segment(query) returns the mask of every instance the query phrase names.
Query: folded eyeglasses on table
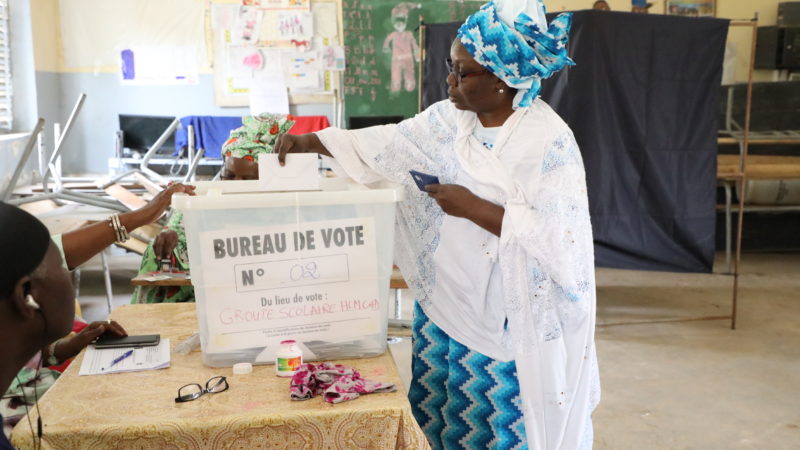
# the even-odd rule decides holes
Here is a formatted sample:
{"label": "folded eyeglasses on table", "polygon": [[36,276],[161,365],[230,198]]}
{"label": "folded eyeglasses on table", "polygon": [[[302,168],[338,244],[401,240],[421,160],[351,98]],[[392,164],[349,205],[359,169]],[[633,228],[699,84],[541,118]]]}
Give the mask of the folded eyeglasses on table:
{"label": "folded eyeglasses on table", "polygon": [[205,394],[214,394],[226,391],[229,387],[226,376],[217,376],[208,380],[205,384],[205,389],[199,384],[195,383],[185,385],[178,390],[178,395],[175,399],[175,403],[187,402],[195,400]]}

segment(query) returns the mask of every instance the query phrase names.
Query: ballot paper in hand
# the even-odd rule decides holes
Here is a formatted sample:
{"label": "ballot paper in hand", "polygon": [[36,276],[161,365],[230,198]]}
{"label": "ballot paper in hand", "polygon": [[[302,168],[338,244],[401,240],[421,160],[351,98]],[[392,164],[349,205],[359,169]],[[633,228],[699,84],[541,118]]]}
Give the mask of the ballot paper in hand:
{"label": "ballot paper in hand", "polygon": [[[170,346],[169,339],[162,339],[157,346],[133,348],[122,348],[98,349],[91,345],[87,347],[78,375],[92,375],[162,369],[170,366]],[[119,358],[132,349],[133,354],[112,365],[112,361]]]}
{"label": "ballot paper in hand", "polygon": [[277,154],[261,154],[259,158],[259,181],[261,188],[267,191],[307,191],[320,189],[319,164],[317,154],[286,154],[285,166],[281,167],[279,163]]}

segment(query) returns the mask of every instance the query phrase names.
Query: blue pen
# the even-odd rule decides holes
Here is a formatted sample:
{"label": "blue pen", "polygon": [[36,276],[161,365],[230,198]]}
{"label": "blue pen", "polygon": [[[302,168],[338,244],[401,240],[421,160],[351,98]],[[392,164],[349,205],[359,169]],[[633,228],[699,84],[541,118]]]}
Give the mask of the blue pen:
{"label": "blue pen", "polygon": [[109,369],[118,363],[129,357],[134,353],[134,349],[131,349],[123,354],[112,361],[108,367],[101,369],[103,371],[107,369]]}

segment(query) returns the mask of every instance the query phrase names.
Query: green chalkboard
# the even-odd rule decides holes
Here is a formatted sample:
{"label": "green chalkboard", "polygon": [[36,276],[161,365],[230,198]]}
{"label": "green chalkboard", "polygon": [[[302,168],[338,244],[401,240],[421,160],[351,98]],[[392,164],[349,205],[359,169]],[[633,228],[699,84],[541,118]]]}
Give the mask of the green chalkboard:
{"label": "green chalkboard", "polygon": [[409,117],[418,112],[418,88],[419,28],[421,18],[426,23],[450,22],[463,20],[470,14],[480,8],[484,1],[426,0],[415,2],[372,0],[343,0],[343,21],[347,63],[344,79],[344,93],[346,124],[351,116],[400,116]]}

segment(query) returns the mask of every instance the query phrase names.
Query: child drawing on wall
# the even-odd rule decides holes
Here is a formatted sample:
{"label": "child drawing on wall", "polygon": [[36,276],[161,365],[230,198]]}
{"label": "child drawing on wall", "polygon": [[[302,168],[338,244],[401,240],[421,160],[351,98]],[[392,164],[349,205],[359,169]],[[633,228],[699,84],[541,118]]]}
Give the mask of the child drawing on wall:
{"label": "child drawing on wall", "polygon": [[402,86],[409,92],[416,89],[416,84],[414,63],[419,60],[420,49],[413,33],[406,30],[408,15],[412,9],[420,8],[422,4],[400,2],[391,11],[392,24],[395,30],[386,37],[383,46],[383,51],[387,53],[391,50],[392,56],[390,92],[399,92]]}

